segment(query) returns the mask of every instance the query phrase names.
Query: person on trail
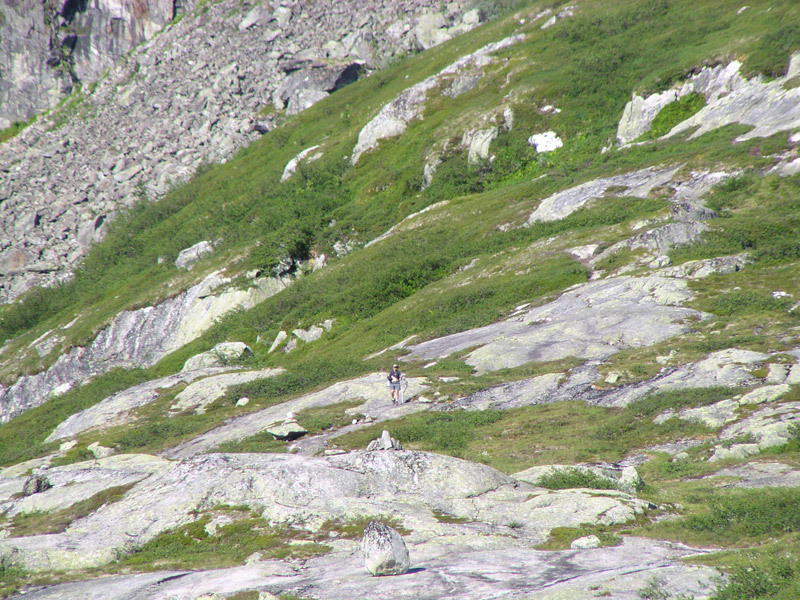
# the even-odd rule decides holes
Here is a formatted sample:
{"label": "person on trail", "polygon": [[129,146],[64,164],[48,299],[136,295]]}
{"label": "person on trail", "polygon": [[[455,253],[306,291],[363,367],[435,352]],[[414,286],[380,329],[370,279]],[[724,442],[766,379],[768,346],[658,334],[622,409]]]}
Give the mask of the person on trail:
{"label": "person on trail", "polygon": [[392,401],[395,405],[400,402],[401,383],[402,375],[397,364],[394,364],[391,370],[387,375],[387,379],[390,390]]}

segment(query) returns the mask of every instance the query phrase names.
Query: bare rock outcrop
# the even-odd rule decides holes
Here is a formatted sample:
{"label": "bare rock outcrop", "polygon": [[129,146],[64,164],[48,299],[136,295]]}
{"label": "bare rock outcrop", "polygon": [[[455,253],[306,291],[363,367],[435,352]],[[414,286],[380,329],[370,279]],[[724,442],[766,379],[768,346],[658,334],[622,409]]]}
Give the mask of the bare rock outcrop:
{"label": "bare rock outcrop", "polygon": [[687,564],[682,558],[699,555],[704,552],[673,542],[626,536],[618,546],[545,552],[520,545],[519,540],[511,537],[495,537],[491,547],[470,547],[468,542],[449,537],[440,543],[410,545],[417,563],[425,566],[402,577],[365,577],[363,555],[351,546],[343,546],[330,554],[290,564],[280,561],[266,561],[223,569],[183,571],[164,571],[103,577],[98,579],[65,583],[27,592],[22,598],[33,600],[73,600],[77,598],[112,600],[155,600],[196,599],[198,591],[229,597],[238,593],[261,590],[259,597],[270,600],[287,590],[296,590],[320,600],[350,600],[354,598],[458,598],[462,600],[474,600],[523,594],[537,600],[602,597],[636,600],[656,577],[662,592],[675,598],[683,596],[703,600],[710,599],[720,574],[710,567]]}
{"label": "bare rock outcrop", "polygon": [[747,81],[739,72],[742,65],[737,61],[714,67],[706,67],[686,81],[679,87],[643,98],[634,93],[631,100],[626,106],[618,126],[617,137],[622,144],[631,142],[649,130],[653,120],[660,110],[669,104],[691,93],[699,93],[705,97],[707,104],[697,113],[674,127],[665,137],[669,137],[694,128],[692,138],[728,124],[737,123],[753,126],[753,130],[738,137],[737,141],[760,137],[767,137],[779,131],[796,129],[800,124],[800,92],[797,88],[785,89],[784,84],[800,72],[800,53],[795,53],[792,57],[786,76],[767,83],[760,76]]}
{"label": "bare rock outcrop", "polygon": [[447,66],[438,73],[406,89],[397,97],[382,108],[379,112],[359,133],[358,140],[351,157],[352,164],[357,164],[362,154],[377,147],[380,140],[399,136],[404,133],[409,123],[420,116],[429,92],[440,85],[445,80],[461,74],[466,70],[475,70],[479,72],[493,62],[492,53],[521,41],[525,36],[517,35],[487,45]]}
{"label": "bare rock outcrop", "polygon": [[412,357],[427,360],[444,357],[455,352],[478,346],[464,360],[482,372],[517,366],[533,361],[548,361],[573,356],[594,360],[602,360],[625,348],[647,346],[677,335],[686,329],[681,321],[689,316],[704,318],[703,313],[679,306],[692,296],[684,280],[652,276],[640,278],[618,277],[585,283],[568,290],[553,302],[525,311],[504,321],[410,346]]}
{"label": "bare rock outcrop", "polygon": [[250,308],[286,287],[292,280],[288,278],[280,279],[261,278],[255,286],[245,290],[228,290],[215,295],[208,292],[211,279],[220,286],[228,280],[213,274],[205,280],[175,297],[153,306],[131,311],[123,311],[85,347],[77,347],[60,356],[56,362],[44,372],[21,377],[10,387],[0,386],[0,422],[6,422],[15,416],[47,401],[52,395],[66,392],[78,383],[117,367],[134,367],[151,366],[171,352],[198,337],[221,316],[237,308]]}
{"label": "bare rock outcrop", "polygon": [[531,543],[543,542],[554,527],[576,526],[581,523],[617,524],[629,521],[647,509],[647,503],[620,492],[565,490],[553,492],[522,483],[487,466],[437,454],[399,450],[392,452],[354,452],[324,457],[270,454],[214,454],[201,456],[169,466],[138,482],[120,500],[103,506],[90,515],[73,522],[62,534],[0,539],[0,556],[12,556],[15,563],[31,571],[50,571],[106,564],[121,552],[146,542],[164,531],[196,520],[199,514],[221,504],[256,506],[267,520],[314,530],[330,519],[345,519],[389,512],[403,498],[404,521],[420,532],[420,539],[440,539],[443,534],[453,535],[453,542],[466,533],[433,517],[432,508],[491,527],[511,527]]}

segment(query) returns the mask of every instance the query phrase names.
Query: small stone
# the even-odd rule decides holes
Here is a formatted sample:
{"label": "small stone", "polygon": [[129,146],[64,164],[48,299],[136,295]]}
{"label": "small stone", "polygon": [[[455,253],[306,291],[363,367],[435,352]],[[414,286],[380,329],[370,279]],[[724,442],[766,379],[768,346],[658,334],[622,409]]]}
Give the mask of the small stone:
{"label": "small stone", "polygon": [[247,397],[243,397],[236,401],[236,407],[243,407],[247,405],[250,401],[251,400]]}
{"label": "small stone", "polygon": [[370,521],[364,531],[362,546],[366,570],[374,576],[395,575],[406,573],[409,568],[410,562],[407,548],[402,538],[398,532],[384,523],[377,521]]}
{"label": "small stone", "polygon": [[594,535],[591,535],[579,538],[573,540],[570,546],[571,549],[587,549],[600,547],[601,543],[600,539]]}

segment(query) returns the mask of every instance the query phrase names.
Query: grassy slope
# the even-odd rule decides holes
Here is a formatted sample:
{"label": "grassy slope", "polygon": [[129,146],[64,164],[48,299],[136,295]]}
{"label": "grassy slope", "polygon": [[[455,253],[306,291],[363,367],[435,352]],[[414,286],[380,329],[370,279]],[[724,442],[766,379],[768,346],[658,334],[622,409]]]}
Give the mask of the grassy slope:
{"label": "grassy slope", "polygon": [[[330,254],[335,241],[367,242],[409,214],[443,198],[449,202],[387,240],[340,258],[254,309],[228,317],[199,340],[146,372],[112,372],[0,427],[0,464],[11,464],[49,450],[20,440],[43,440],[59,420],[132,383],[179,370],[186,358],[223,340],[242,340],[255,349],[252,366],[285,366],[286,375],[243,387],[236,395],[249,395],[253,410],[339,379],[383,367],[383,361],[362,361],[363,357],[413,334],[430,337],[491,323],[522,302],[540,302],[587,277],[586,269],[555,250],[587,242],[613,243],[625,236],[625,223],[662,213],[667,204],[658,198],[609,200],[556,223],[504,231],[497,225],[523,222],[540,198],[576,183],[650,165],[687,163],[686,169],[742,168],[746,175],[716,190],[709,203],[722,215],[703,244],[673,252],[675,262],[750,250],[759,262],[737,274],[697,282],[697,307],[717,315],[713,322],[697,324],[694,333],[643,352],[619,354],[607,368],[624,372],[623,381],[647,378],[660,368],[654,357],[676,350],[676,362],[690,361],[710,351],[731,346],[780,351],[797,344],[787,302],[772,299],[775,288],[797,295],[800,178],[761,177],[753,170],[773,163],[769,156],[786,148],[786,134],[740,144],[730,142],[743,128],[730,126],[692,141],[670,140],[603,154],[632,89],[641,93],[663,89],[700,65],[744,58],[746,70],[779,75],[790,50],[800,48],[800,35],[787,23],[800,22],[800,6],[789,0],[753,3],[739,16],[739,1],[600,0],[582,2],[577,16],[545,31],[530,22],[539,4],[345,88],[259,140],[225,165],[212,167],[158,203],[142,205],[115,223],[107,239],[90,253],[74,281],[57,289],[36,291],[13,306],[0,308],[0,343],[10,339],[0,372],[5,381],[47,365],[26,355],[23,348],[45,331],[83,315],[63,345],[86,343],[120,309],[148,304],[192,283],[170,266],[180,250],[202,239],[224,239],[218,255],[192,272],[207,272],[245,256],[229,269],[269,268],[288,253],[301,258],[310,250]],[[567,404],[476,416],[413,415],[392,430],[404,443],[484,461],[509,471],[547,462],[615,459],[656,440],[707,434],[695,426],[651,425],[651,408],[616,411]],[[361,127],[392,97],[466,53],[514,32],[527,32],[526,42],[502,51],[477,88],[455,99],[433,93],[423,119],[412,123],[403,137],[383,142],[351,169],[346,162]],[[158,450],[218,424],[233,413],[232,397],[213,404],[205,416],[186,415],[163,421],[168,397],[143,412],[138,426],[104,432],[100,442],[129,450]],[[468,167],[463,151],[447,153],[430,188],[420,189],[425,152],[447,138],[456,149],[463,131],[478,125],[481,114],[502,112],[503,105],[514,108],[516,125],[493,144],[494,164]],[[653,499],[680,502],[699,515],[707,509],[712,484],[687,487],[673,463],[654,461],[646,475]],[[280,329],[307,326],[333,316],[338,322],[325,341],[270,356],[255,337],[272,338]],[[459,361],[447,361],[436,373],[462,375],[462,382],[442,392],[461,393],[527,374],[519,371],[474,379]],[[321,160],[303,167],[288,184],[278,184],[284,164],[302,149],[321,142],[326,153]],[[525,141],[530,132],[557,130],[566,146],[550,154],[537,156]],[[778,598],[797,585],[797,560],[775,590],[722,598]],[[766,527],[775,544],[793,545],[795,524]],[[719,395],[660,398],[657,407],[703,404]],[[742,546],[763,540],[763,534],[736,530]],[[678,527],[662,535],[698,542]],[[544,114],[538,110],[547,103],[561,107],[561,114]],[[371,432],[342,441],[359,448]],[[782,458],[798,461],[797,448],[786,448]],[[721,563],[740,569],[741,554]],[[757,556],[753,559],[766,574],[772,567]],[[724,534],[708,543],[727,544]],[[471,271],[459,270],[477,258]],[[422,365],[407,366],[413,375]]]}

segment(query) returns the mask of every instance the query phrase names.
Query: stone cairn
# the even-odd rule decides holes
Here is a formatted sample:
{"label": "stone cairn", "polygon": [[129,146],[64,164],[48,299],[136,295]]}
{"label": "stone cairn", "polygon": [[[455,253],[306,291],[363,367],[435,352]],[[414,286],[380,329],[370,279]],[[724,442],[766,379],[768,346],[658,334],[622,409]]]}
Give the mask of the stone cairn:
{"label": "stone cairn", "polygon": [[384,430],[380,438],[371,441],[366,448],[367,451],[384,450],[403,450],[402,446],[399,441],[391,437],[388,431]]}

